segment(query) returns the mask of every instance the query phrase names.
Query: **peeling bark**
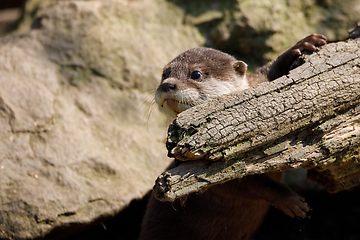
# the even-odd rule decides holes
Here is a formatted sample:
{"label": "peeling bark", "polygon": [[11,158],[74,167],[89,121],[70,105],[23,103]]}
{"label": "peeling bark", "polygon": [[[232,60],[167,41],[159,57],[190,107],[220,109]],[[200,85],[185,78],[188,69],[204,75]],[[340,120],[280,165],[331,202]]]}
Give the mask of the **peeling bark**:
{"label": "peeling bark", "polygon": [[227,95],[215,100],[192,108],[180,114],[176,120],[169,127],[167,146],[170,156],[182,161],[199,160],[186,162],[175,168],[167,171],[159,176],[154,187],[155,196],[159,199],[168,201],[219,183],[248,175],[299,168],[310,169],[308,177],[320,183],[330,192],[335,192],[354,186],[360,179],[359,171],[360,117],[358,104],[360,100],[360,39],[351,39],[347,41],[329,44],[312,54],[301,56],[302,65],[292,70],[289,74],[269,83],[263,83],[243,92]]}

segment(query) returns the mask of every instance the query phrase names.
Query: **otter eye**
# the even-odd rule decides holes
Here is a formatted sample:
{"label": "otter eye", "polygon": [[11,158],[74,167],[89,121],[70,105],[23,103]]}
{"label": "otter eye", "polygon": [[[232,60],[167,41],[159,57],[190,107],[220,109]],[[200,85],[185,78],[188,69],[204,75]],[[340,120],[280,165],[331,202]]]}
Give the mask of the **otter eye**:
{"label": "otter eye", "polygon": [[201,72],[197,71],[193,71],[191,74],[191,79],[196,80],[200,79],[202,75]]}

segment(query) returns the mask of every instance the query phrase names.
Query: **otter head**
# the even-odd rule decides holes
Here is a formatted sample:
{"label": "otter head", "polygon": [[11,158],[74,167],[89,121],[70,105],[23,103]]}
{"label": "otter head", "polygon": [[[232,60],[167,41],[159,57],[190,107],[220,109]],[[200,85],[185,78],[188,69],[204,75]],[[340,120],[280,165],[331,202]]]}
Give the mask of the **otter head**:
{"label": "otter head", "polygon": [[248,88],[248,83],[246,79],[247,64],[242,61],[237,60],[232,56],[217,50],[209,48],[202,47],[188,50],[178,56],[166,65],[164,68],[161,82],[155,93],[155,99],[161,111],[165,113],[171,117],[175,118],[177,114],[191,107],[205,102],[220,96],[226,94],[236,91],[240,91]]}

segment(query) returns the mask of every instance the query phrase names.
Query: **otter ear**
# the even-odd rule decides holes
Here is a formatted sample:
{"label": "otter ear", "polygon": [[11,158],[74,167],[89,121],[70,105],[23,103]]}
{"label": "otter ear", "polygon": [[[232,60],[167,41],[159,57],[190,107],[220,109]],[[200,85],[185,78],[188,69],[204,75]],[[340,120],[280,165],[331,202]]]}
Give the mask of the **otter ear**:
{"label": "otter ear", "polygon": [[244,76],[246,74],[247,68],[247,64],[245,62],[241,61],[236,61],[233,63],[233,67],[237,73],[241,76]]}

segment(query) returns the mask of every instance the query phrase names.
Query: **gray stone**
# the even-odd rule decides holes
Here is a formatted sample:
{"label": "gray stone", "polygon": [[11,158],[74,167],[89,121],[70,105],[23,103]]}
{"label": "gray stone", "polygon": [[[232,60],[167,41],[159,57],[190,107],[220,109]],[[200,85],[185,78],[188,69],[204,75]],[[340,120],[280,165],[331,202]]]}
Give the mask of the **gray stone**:
{"label": "gray stone", "polygon": [[[165,150],[166,125],[164,117],[157,112],[150,93],[155,89],[161,75],[161,67],[179,52],[202,44],[202,39],[196,28],[180,24],[182,12],[163,1],[95,1],[87,2],[76,1],[51,4],[39,10],[35,23],[36,28],[24,34],[12,34],[0,39],[0,159],[0,238],[20,239],[42,237],[59,227],[70,229],[72,225],[81,225],[115,215],[129,204],[131,200],[142,198],[151,188],[157,175],[165,169],[169,162]],[[161,13],[164,19],[156,17]]]}

